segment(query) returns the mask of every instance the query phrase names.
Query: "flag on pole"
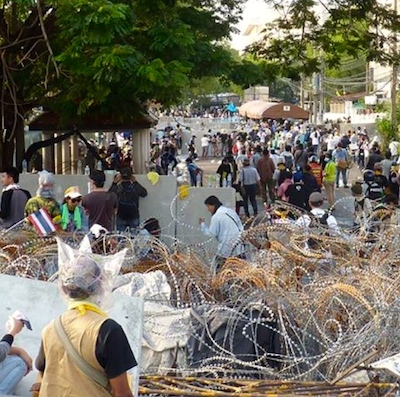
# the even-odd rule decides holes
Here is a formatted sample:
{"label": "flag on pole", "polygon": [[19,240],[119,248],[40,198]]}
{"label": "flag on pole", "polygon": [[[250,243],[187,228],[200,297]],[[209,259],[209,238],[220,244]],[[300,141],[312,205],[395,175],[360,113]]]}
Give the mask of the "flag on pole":
{"label": "flag on pole", "polygon": [[40,236],[45,236],[51,233],[56,231],[56,229],[51,217],[48,212],[45,208],[41,208],[41,209],[35,212],[28,216],[28,219]]}

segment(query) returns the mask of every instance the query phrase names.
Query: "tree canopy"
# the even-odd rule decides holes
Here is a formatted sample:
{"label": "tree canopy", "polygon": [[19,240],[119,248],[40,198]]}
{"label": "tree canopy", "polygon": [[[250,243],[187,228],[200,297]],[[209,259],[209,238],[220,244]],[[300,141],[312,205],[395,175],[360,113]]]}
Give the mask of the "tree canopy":
{"label": "tree canopy", "polygon": [[222,43],[228,39],[240,17],[242,0],[73,0],[2,0],[0,4],[0,39],[1,63],[0,76],[3,86],[1,105],[2,128],[5,132],[0,143],[0,154],[4,166],[12,161],[4,153],[13,153],[13,143],[18,137],[17,164],[22,160],[23,122],[27,114],[34,106],[45,106],[58,112],[63,119],[72,121],[76,118],[87,113],[111,113],[121,118],[138,110],[148,101],[157,101],[167,105],[179,102],[180,96],[192,78],[227,75],[232,63],[232,56]]}
{"label": "tree canopy", "polygon": [[319,71],[323,65],[332,68],[339,68],[343,60],[356,59],[361,57],[368,61],[377,61],[383,64],[399,64],[399,55],[396,49],[396,36],[400,31],[400,16],[392,9],[379,0],[326,0],[322,1],[310,0],[265,0],[279,12],[281,16],[266,26],[264,38],[253,45],[249,50],[260,58],[279,63],[282,68],[281,74],[299,80],[301,75],[309,76],[313,73]]}

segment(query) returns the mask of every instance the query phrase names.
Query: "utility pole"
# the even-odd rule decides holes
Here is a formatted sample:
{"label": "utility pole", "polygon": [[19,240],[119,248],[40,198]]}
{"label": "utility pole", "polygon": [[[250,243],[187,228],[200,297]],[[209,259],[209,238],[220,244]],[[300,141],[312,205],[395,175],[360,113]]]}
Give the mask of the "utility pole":
{"label": "utility pole", "polygon": [[324,60],[322,54],[322,49],[321,51],[321,56],[320,54],[321,60],[321,68],[319,80],[319,86],[320,98],[319,96],[320,105],[319,107],[320,111],[319,115],[320,115],[319,121],[322,125],[324,121],[325,104],[324,85],[324,81],[325,75],[324,77],[325,69]]}
{"label": "utility pole", "polygon": [[300,87],[300,107],[304,109],[304,78],[303,74],[301,74]]}
{"label": "utility pole", "polygon": [[[398,124],[397,115],[397,95],[398,73],[398,59],[397,61],[398,53],[398,42],[397,33],[395,32],[393,36],[393,59],[394,59],[392,67],[392,76],[391,99],[391,120],[392,128],[397,132],[397,122]],[[397,0],[393,0],[393,4],[394,10],[397,15],[398,9]]]}

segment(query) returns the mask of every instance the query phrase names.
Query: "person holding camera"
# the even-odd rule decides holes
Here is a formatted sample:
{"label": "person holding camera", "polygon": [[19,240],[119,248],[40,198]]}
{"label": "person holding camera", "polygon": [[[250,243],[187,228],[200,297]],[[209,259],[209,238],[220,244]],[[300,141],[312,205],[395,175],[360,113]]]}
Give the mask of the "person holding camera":
{"label": "person holding camera", "polygon": [[32,359],[24,349],[13,346],[14,338],[22,329],[24,325],[22,321],[11,317],[9,320],[9,330],[7,334],[3,336],[0,342],[0,394],[11,395],[22,378],[32,370]]}

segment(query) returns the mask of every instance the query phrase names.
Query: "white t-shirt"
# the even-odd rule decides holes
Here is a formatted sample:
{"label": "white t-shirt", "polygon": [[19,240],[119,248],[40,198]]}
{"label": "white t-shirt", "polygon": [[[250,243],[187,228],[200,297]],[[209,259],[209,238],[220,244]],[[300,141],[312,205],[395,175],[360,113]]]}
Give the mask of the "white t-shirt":
{"label": "white t-shirt", "polygon": [[259,133],[257,134],[260,139],[260,143],[264,144],[266,139],[267,134],[263,131],[259,131]]}
{"label": "white t-shirt", "polygon": [[315,146],[319,145],[319,143],[320,135],[318,131],[313,131],[311,134],[312,145]]}
{"label": "white t-shirt", "polygon": [[201,137],[201,145],[202,147],[206,147],[209,146],[209,138],[205,136]]}
{"label": "white t-shirt", "polygon": [[221,205],[212,216],[210,225],[208,228],[205,223],[201,223],[201,227],[202,233],[208,236],[213,236],[217,239],[218,243],[217,255],[226,258],[232,256],[237,256],[241,254],[244,249],[242,244],[240,244],[240,236],[243,230],[243,226],[239,217],[235,211],[229,208],[222,206]]}
{"label": "white t-shirt", "polygon": [[[311,223],[311,219],[309,215],[306,214],[297,219],[296,224],[301,227],[303,228],[307,228],[309,227]],[[335,217],[331,215],[329,215],[327,219],[327,226],[334,231],[338,232],[339,228]],[[310,211],[312,215],[313,215],[317,218],[322,218],[324,215],[326,211],[320,208],[315,208]]]}

